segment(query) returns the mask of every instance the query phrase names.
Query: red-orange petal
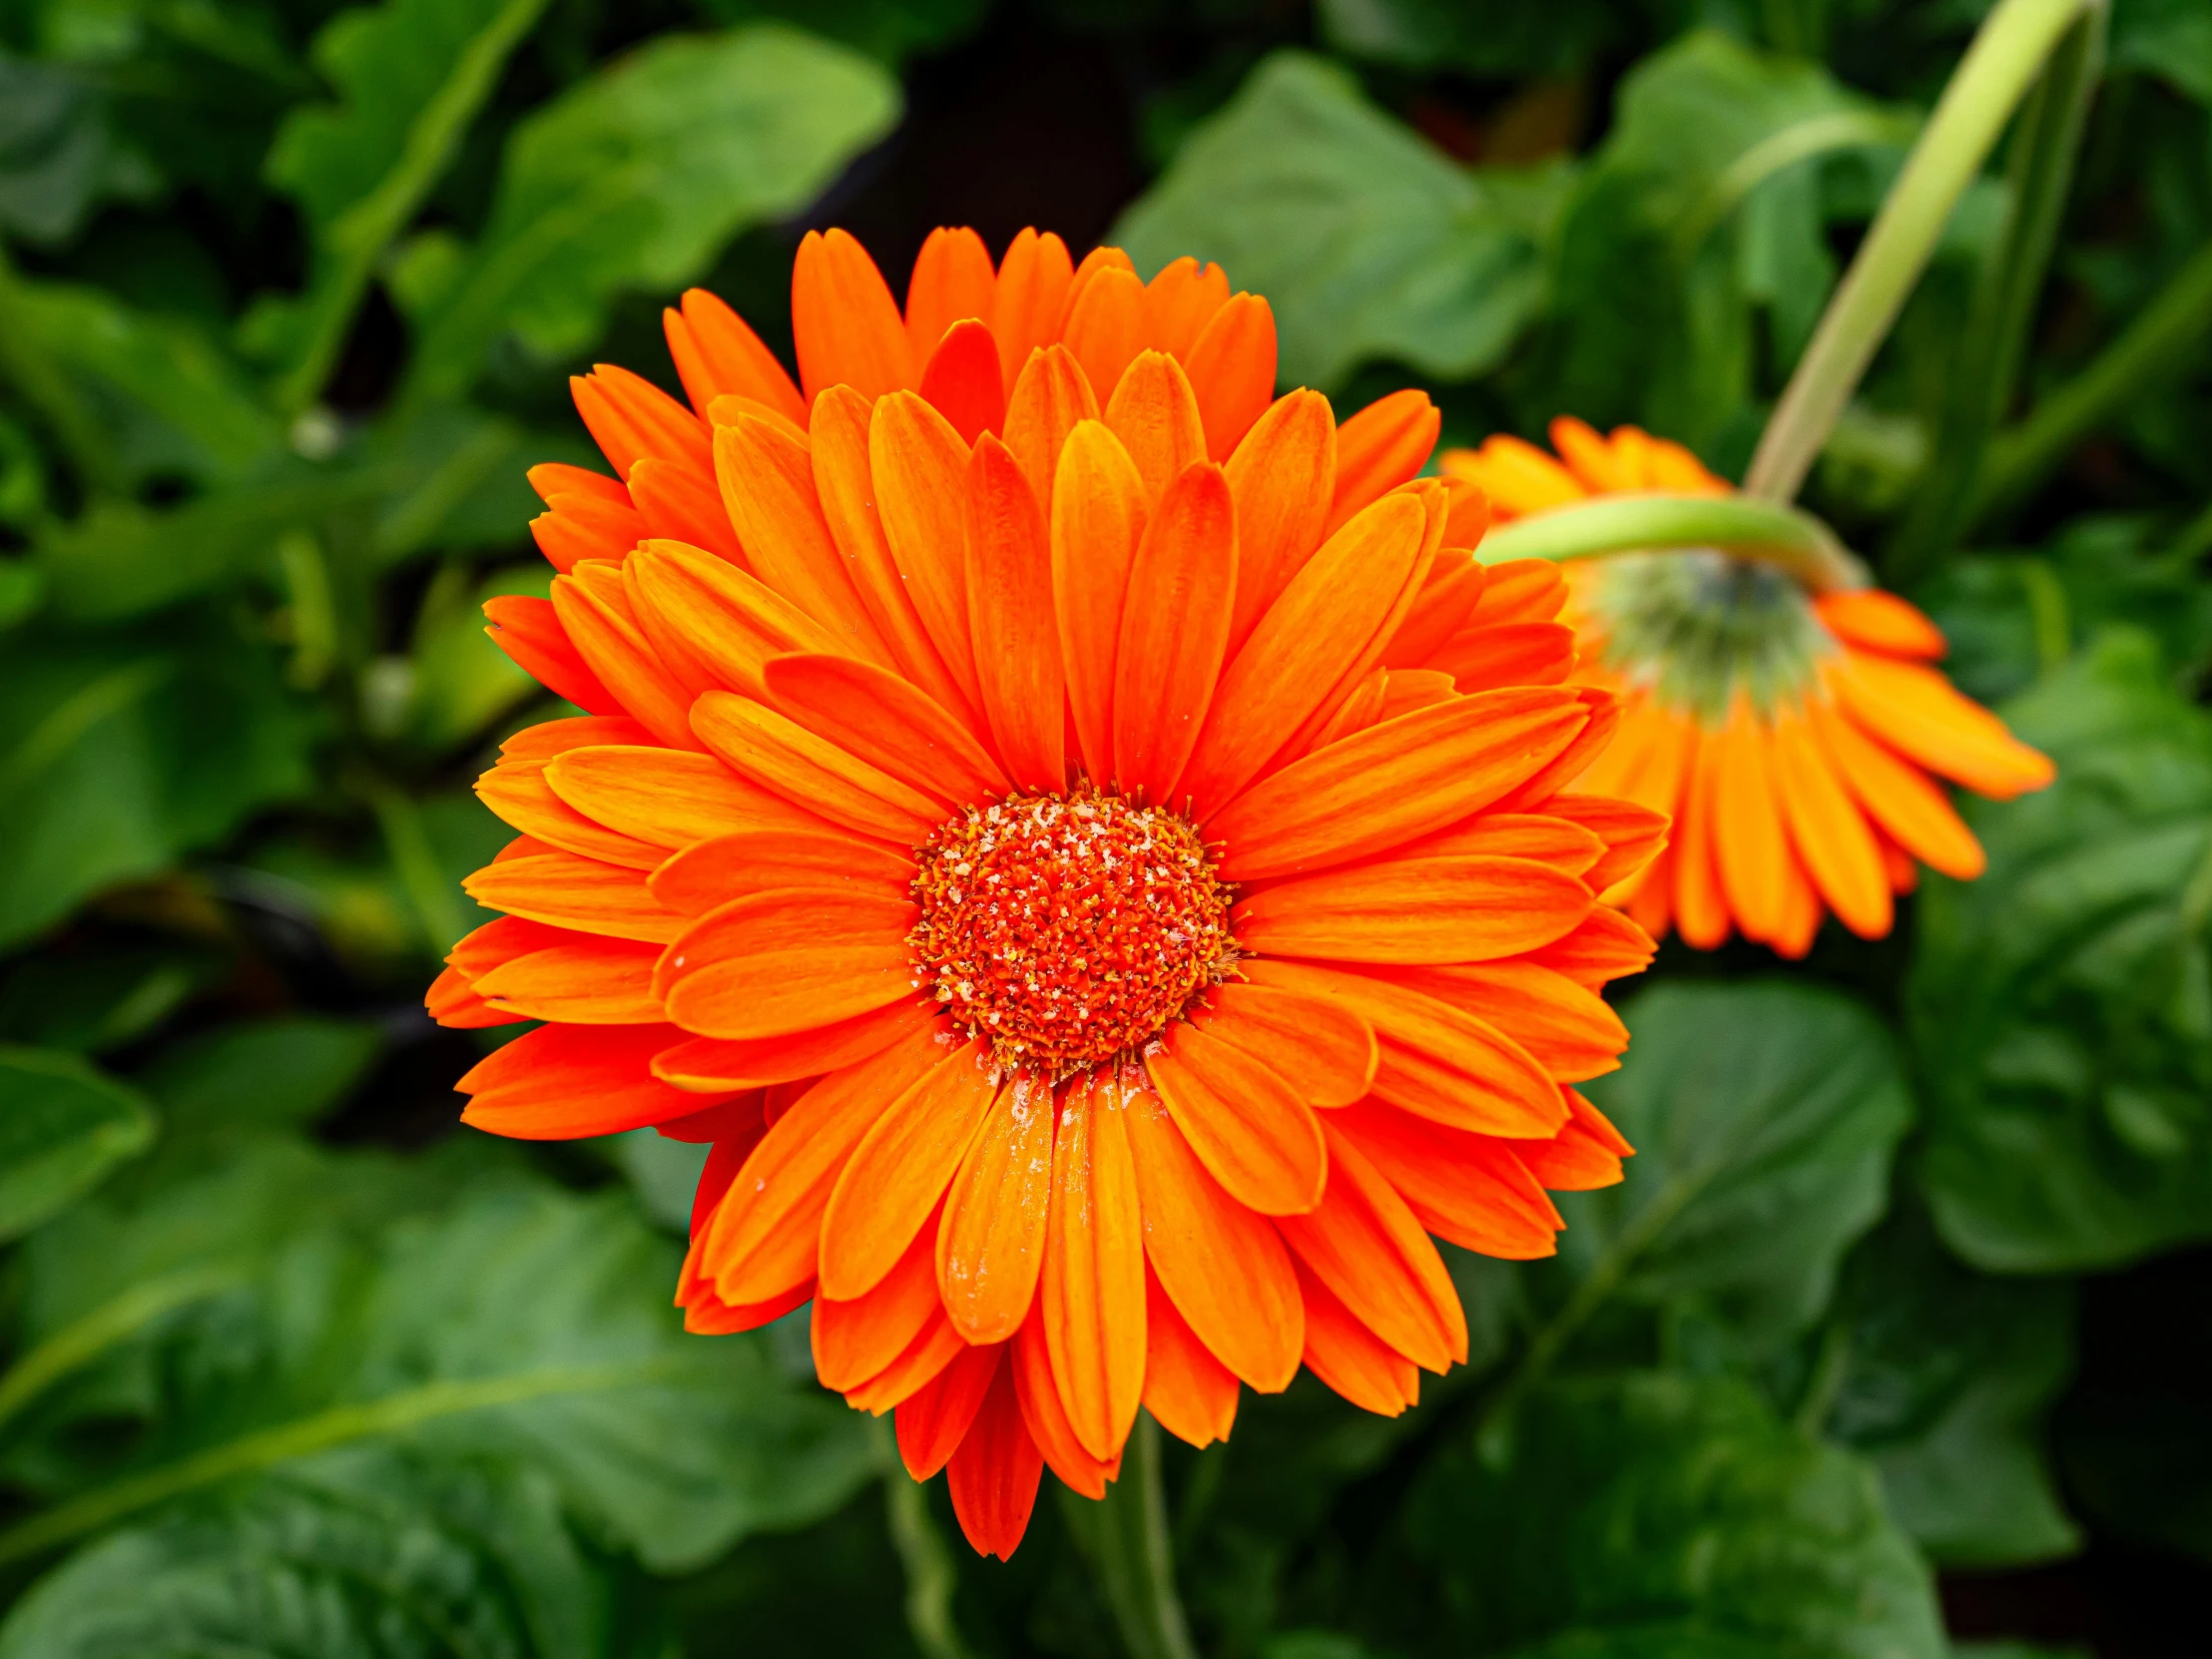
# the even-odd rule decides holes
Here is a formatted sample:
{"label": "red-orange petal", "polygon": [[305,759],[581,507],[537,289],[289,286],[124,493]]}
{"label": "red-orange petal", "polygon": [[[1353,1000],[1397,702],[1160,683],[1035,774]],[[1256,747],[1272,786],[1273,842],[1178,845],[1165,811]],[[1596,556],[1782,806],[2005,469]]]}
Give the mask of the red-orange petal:
{"label": "red-orange petal", "polygon": [[1205,428],[1208,455],[1218,461],[1227,461],[1273,399],[1277,369],[1277,331],[1271,308],[1265,298],[1239,292],[1213,313],[1183,359]]}
{"label": "red-orange petal", "polygon": [[1319,1120],[1298,1089],[1262,1060],[1190,1023],[1164,1032],[1146,1054],[1144,1068],[1189,1145],[1230,1198],[1261,1215],[1286,1216],[1308,1211],[1321,1201],[1329,1170]]}
{"label": "red-orange petal", "polygon": [[1014,780],[1026,789],[1051,792],[1065,787],[1064,686],[1053,597],[1050,543],[1035,493],[1013,451],[988,434],[974,448],[967,479],[967,596],[983,711],[998,751]]}
{"label": "red-orange petal", "polygon": [[1199,1448],[1230,1436],[1239,1398],[1239,1380],[1199,1339],[1159,1283],[1156,1273],[1146,1272],[1146,1336],[1143,1404],[1165,1429]]}
{"label": "red-orange petal", "polygon": [[985,323],[971,318],[954,323],[928,356],[920,378],[919,395],[942,414],[963,442],[973,444],[982,434],[999,430],[1005,418],[1006,394],[996,342]]}
{"label": "red-orange petal", "polygon": [[1460,855],[1411,857],[1368,862],[1268,885],[1239,902],[1234,913],[1241,945],[1272,954],[1368,962],[1426,963],[1486,961],[1535,949],[1570,931],[1591,909],[1593,900],[1583,881],[1548,864],[1525,858]]}
{"label": "red-orange petal", "polygon": [[1440,429],[1441,413],[1421,389],[1409,387],[1377,400],[1338,426],[1337,438],[1338,460],[1329,525],[1332,531],[1387,492],[1417,475],[1432,451]]}
{"label": "red-orange petal", "polygon": [[1051,1198],[1055,1110],[1050,1085],[1017,1077],[971,1141],[946,1196],[944,1216],[936,1238],[936,1272],[942,1304],[956,1331],[972,1345],[1011,1339],[1028,1315],[1043,1264],[1048,1210]]}
{"label": "red-orange petal", "polygon": [[877,268],[862,246],[846,232],[833,228],[826,233],[808,232],[798,251],[793,272],[792,316],[801,381],[810,402],[827,387],[844,383],[870,399],[914,384],[914,356],[901,315]]}
{"label": "red-orange petal", "polygon": [[1027,1528],[1044,1462],[1022,1419],[1011,1364],[997,1366],[980,1408],[947,1464],[950,1498],[964,1534],[976,1552],[1009,1560]]}
{"label": "red-orange petal", "polygon": [[593,1026],[550,1023],[523,1034],[488,1055],[460,1079],[455,1088],[471,1097],[461,1120],[488,1132],[518,1139],[566,1139],[620,1133],[699,1110],[702,1098],[676,1089],[651,1076],[651,1055],[682,1035],[667,1025]]}
{"label": "red-orange petal", "polygon": [[973,1422],[1000,1368],[1006,1345],[983,1348],[964,1347],[942,1371],[897,1405],[894,1422],[901,1459],[910,1477],[924,1482],[945,1466]]}
{"label": "red-orange petal", "polygon": [[731,900],[692,922],[669,946],[655,977],[672,1019],[695,1034],[730,1039],[760,1039],[814,1030],[913,996],[912,965],[903,939],[918,914],[910,900],[894,890],[870,892],[826,887],[777,889]]}
{"label": "red-orange petal", "polygon": [[1155,802],[1171,802],[1198,737],[1222,668],[1236,577],[1236,533],[1233,501],[1221,467],[1200,459],[1179,475],[1158,501],[1132,563],[1121,622],[1111,706],[1115,778],[1120,788]]}
{"label": "red-orange petal", "polygon": [[1287,989],[1233,981],[1210,992],[1208,1009],[1193,1016],[1193,1023],[1220,1040],[1247,1051],[1291,1081],[1309,1104],[1326,1109],[1345,1105],[1366,1095],[1375,1075],[1379,1053],[1374,1031],[1359,1014],[1327,999]]}
{"label": "red-orange petal", "polygon": [[1053,586],[1062,665],[1082,762],[1093,781],[1105,782],[1113,777],[1112,699],[1120,624],[1131,572],[1148,517],[1142,481],[1118,439],[1101,422],[1085,421],[1076,426],[1062,449],[1051,500],[1049,524]]}
{"label": "red-orange petal", "polygon": [[1146,1382],[1148,1341],[1142,1218],[1127,1128],[1110,1082],[1095,1086],[1089,1074],[1067,1084],[1053,1141],[1052,1186],[1039,1295],[1043,1327],[1054,1377],[1072,1431],[1093,1457],[1109,1458],[1126,1440]]}

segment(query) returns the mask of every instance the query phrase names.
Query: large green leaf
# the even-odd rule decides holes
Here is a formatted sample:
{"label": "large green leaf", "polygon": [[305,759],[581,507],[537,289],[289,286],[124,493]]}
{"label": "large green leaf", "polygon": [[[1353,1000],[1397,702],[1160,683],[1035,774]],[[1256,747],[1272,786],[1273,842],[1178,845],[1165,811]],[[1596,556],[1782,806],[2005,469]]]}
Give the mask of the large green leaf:
{"label": "large green leaf", "polygon": [[1582,1086],[1637,1149],[1621,1185],[1593,1193],[1562,1195],[1561,1265],[1576,1277],[1580,1299],[1599,1292],[1697,1319],[1713,1340],[1751,1357],[1807,1327],[1828,1303],[1843,1254],[1884,1212],[1892,1151],[1911,1118],[1911,1104],[1886,1032],[1865,1008],[1838,994],[1800,984],[1663,984],[1638,994],[1623,1009],[1632,1040],[1621,1071]]}
{"label": "large green leaf", "polygon": [[383,1033],[371,1022],[315,1016],[294,1016],[230,1025],[168,1046],[135,1079],[163,1108],[164,1136],[156,1157],[132,1173],[130,1191],[214,1164],[244,1145],[275,1132],[309,1130],[357,1085],[383,1045]]}
{"label": "large green leaf", "polygon": [[1438,1570],[1452,1653],[1569,1659],[1936,1659],[1946,1651],[1929,1574],[1907,1536],[1889,1519],[1875,1474],[1847,1451],[1815,1443],[1776,1419],[1748,1383],[1634,1373],[1621,1378],[1554,1385],[1531,1396],[1478,1449],[1451,1449],[1424,1469],[1407,1511],[1412,1546]]}
{"label": "large green leaf", "polygon": [[1147,272],[1185,255],[1220,262],[1236,286],[1266,295],[1278,320],[1281,378],[1333,387],[1365,359],[1393,358],[1429,372],[1458,377],[1495,365],[1543,301],[1546,289],[1543,247],[1567,177],[1560,171],[1474,173],[1462,168],[1366,101],[1351,75],[1319,58],[1285,51],[1263,62],[1229,106],[1195,132],[1160,183],[1124,215],[1112,234]]}
{"label": "large green leaf", "polygon": [[493,90],[507,57],[534,25],[547,0],[391,0],[387,4],[343,12],[316,37],[314,61],[343,97],[342,104],[306,106],[288,116],[269,157],[269,177],[302,204],[313,237],[315,257],[307,292],[298,299],[268,307],[255,320],[258,343],[277,363],[279,395],[288,406],[303,404],[318,388],[379,257],[406,225],[450,162],[472,120]]}
{"label": "large green leaf", "polygon": [[1927,1089],[1929,1133],[1919,1172],[1945,1241],[1969,1262],[2002,1272],[2049,1272],[2113,1265],[2212,1232],[2212,722],[2175,693],[2148,638],[2116,630],[2004,710],[2017,732],[2056,761],[2058,783],[2012,804],[1965,803],[1963,810],[1989,854],[1988,872],[1970,884],[1932,878],[1921,906],[1921,943],[1908,984],[1909,1023]]}
{"label": "large green leaf", "polygon": [[0,231],[43,243],[58,243],[75,233],[91,209],[104,197],[144,198],[157,186],[158,178],[144,158],[112,133],[104,101],[88,79],[61,65],[29,61],[0,52]]}
{"label": "large green leaf", "polygon": [[875,1443],[860,1420],[827,1395],[795,1387],[759,1340],[688,1337],[670,1300],[681,1250],[638,1218],[626,1193],[584,1199],[509,1175],[480,1177],[451,1209],[433,1209],[438,1183],[382,1160],[318,1157],[278,1144],[242,1152],[225,1165],[130,1206],[83,1205],[33,1240],[26,1335],[53,1338],[151,1277],[197,1266],[234,1269],[237,1287],[144,1332],[49,1400],[23,1468],[69,1468],[71,1423],[134,1408],[144,1424],[126,1453],[55,1482],[75,1494],[0,1534],[0,1560],[32,1556],[214,1485],[375,1437],[392,1436],[438,1459],[488,1458],[545,1471],[579,1525],[659,1571],[693,1568],[752,1530],[801,1524],[830,1509],[875,1468]]}
{"label": "large green leaf", "polygon": [[1566,75],[1583,69],[1599,49],[1614,44],[1631,24],[1630,9],[1601,0],[1496,0],[1478,9],[1445,0],[1321,0],[1316,9],[1329,44],[1352,55],[1418,70],[1448,69],[1483,76]]}
{"label": "large green leaf", "polygon": [[249,813],[271,801],[301,794],[309,788],[308,751],[315,730],[311,713],[285,692],[270,647],[243,635],[230,619],[193,615],[160,630],[77,642],[49,637],[15,643],[0,661],[0,733],[9,734],[0,802],[0,945],[25,938],[66,914],[85,896],[113,883],[158,872],[182,853],[220,840]]}
{"label": "large green leaf", "polygon": [[783,27],[762,24],[711,37],[664,37],[587,80],[521,122],[509,142],[490,220],[474,247],[463,251],[441,241],[428,265],[418,249],[399,292],[412,309],[418,341],[402,396],[417,403],[466,390],[494,339],[510,331],[544,357],[576,352],[596,335],[610,298],[623,287],[671,288],[700,274],[737,230],[803,208],[858,151],[885,133],[899,110],[896,86],[869,60]]}
{"label": "large green leaf", "polygon": [[215,1503],[128,1528],[81,1552],[39,1584],[0,1628],[0,1659],[193,1659],[216,1652],[239,1659],[421,1659],[448,1653],[474,1659],[592,1659],[615,1651],[605,1569],[587,1557],[562,1521],[557,1491],[542,1473],[499,1463],[447,1463],[384,1448],[359,1448],[298,1464]]}
{"label": "large green leaf", "polygon": [[2069,1553],[2080,1540],[2059,1499],[2042,1450],[2043,1418],[2072,1372],[2074,1297],[2066,1281],[1996,1279],[1962,1268],[1938,1247],[1924,1211],[1906,1204],[1854,1252],[1820,1343],[1814,1388],[1834,1390],[1820,1411],[1826,1433],[1863,1453],[1881,1473],[1893,1513],[1939,1565],[1987,1568],[2038,1561]]}
{"label": "large green leaf", "polygon": [[99,1183],[117,1164],[142,1152],[153,1139],[155,1119],[142,1094],[67,1053],[0,1045],[0,1241],[12,1240],[43,1222]]}
{"label": "large green leaf", "polygon": [[894,66],[913,53],[944,47],[976,29],[988,11],[987,0],[703,0],[700,9],[719,23],[736,24],[774,17],[799,25],[818,35],[846,44]]}

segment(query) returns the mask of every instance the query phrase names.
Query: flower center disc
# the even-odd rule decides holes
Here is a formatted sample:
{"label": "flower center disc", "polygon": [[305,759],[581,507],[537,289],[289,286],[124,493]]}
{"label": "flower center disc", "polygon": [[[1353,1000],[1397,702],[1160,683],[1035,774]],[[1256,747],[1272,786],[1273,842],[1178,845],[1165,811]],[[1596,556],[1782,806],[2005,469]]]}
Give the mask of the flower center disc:
{"label": "flower center disc", "polygon": [[1141,1048],[1209,986],[1225,979],[1235,960],[1228,896],[1194,828],[1169,810],[1132,805],[1111,794],[1014,796],[946,823],[916,849],[919,922],[907,938],[923,982],[971,1032],[987,1039],[1002,1064],[1056,1078]]}

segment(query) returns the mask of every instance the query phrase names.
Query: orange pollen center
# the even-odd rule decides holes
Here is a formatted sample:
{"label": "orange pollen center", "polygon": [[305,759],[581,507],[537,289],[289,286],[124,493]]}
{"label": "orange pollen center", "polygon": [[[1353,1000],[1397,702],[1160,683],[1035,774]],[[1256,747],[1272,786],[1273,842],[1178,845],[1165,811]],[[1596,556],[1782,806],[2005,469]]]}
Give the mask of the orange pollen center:
{"label": "orange pollen center", "polygon": [[1230,899],[1194,827],[1170,811],[1087,791],[1065,795],[1017,795],[947,822],[916,849],[919,871],[912,888],[921,916],[908,938],[921,982],[974,1034],[986,1038],[1002,1065],[1057,1078],[1140,1048],[1234,968],[1236,949],[1230,926]]}

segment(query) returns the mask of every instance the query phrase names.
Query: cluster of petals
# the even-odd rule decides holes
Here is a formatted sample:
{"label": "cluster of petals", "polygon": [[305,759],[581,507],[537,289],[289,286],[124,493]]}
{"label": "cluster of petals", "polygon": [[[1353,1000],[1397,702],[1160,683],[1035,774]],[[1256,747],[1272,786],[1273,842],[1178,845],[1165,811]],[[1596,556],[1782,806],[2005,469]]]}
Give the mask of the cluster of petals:
{"label": "cluster of petals", "polygon": [[[1569,684],[1566,590],[1540,563],[1483,569],[1479,491],[1420,477],[1437,411],[1417,392],[1382,400],[1339,425],[1326,398],[1276,390],[1274,324],[1266,303],[1186,259],[1141,281],[1111,249],[1073,263],[1058,238],[1023,232],[996,265],[972,232],[938,232],[921,251],[902,310],[860,245],[842,234],[809,235],[796,257],[796,381],[727,305],[698,289],[666,314],[688,406],[617,367],[575,382],[576,404],[616,475],[545,465],[532,472],[548,510],[535,529],[558,573],[550,597],[488,605],[494,638],[531,674],[587,713],[521,731],[478,785],[518,835],[467,889],[501,915],[469,935],[429,998],[447,1025],[543,1022],[496,1050],[463,1080],[467,1122],[532,1139],[593,1136],[650,1126],[710,1146],[678,1293],[690,1330],[745,1330],[810,1302],[821,1382],[878,1414],[917,1480],[946,1468],[960,1524],[978,1549],[1006,1554],[1026,1526],[1043,1467],[1092,1497],[1115,1473],[1139,1406],[1199,1445],[1229,1433],[1242,1386],[1280,1390],[1303,1366],[1360,1405],[1395,1413],[1467,1350],[1467,1324],[1432,1235],[1497,1257],[1549,1254],[1561,1222],[1545,1192],[1615,1182],[1629,1148],[1571,1085],[1614,1068],[1627,1034],[1598,993],[1649,960],[1649,938],[1595,895],[1625,879],[1662,844],[1659,815],[1576,785],[1616,722],[1610,693]],[[1088,1064],[1032,1065],[995,1037],[997,1010],[916,958],[924,869],[1005,821],[1092,811],[1104,800],[1126,831],[1166,824],[1182,864],[1010,844],[1047,896],[1024,938],[1111,912],[1149,934],[1152,877],[1184,881],[1178,902],[1219,906],[1218,960]],[[1143,1005],[1145,961],[1071,953],[990,994],[1021,1001],[1032,1021]],[[929,902],[972,900],[940,871]]]}
{"label": "cluster of petals", "polygon": [[[1811,646],[1791,685],[1708,687],[1701,702],[1668,695],[1666,661],[1638,660],[1609,637],[1608,583],[1619,583],[1619,565],[1597,560],[1569,567],[1566,619],[1576,630],[1582,658],[1573,682],[1614,692],[1623,707],[1618,738],[1578,787],[1631,800],[1671,817],[1670,845],[1645,868],[1606,894],[1656,937],[1673,927],[1688,944],[1712,949],[1736,931],[1794,959],[1807,953],[1826,912],[1864,938],[1889,933],[1895,894],[1912,890],[1921,864],[1961,879],[1981,873],[1984,853],[1936,781],[1941,778],[2000,801],[2043,787],[2054,776],[2049,760],[2013,737],[1996,716],[1956,691],[1936,666],[1946,644],[1931,619],[1903,598],[1875,588],[1792,595]],[[1605,435],[1568,416],[1551,423],[1555,455],[1508,434],[1439,457],[1442,473],[1484,490],[1499,522],[1615,492],[1726,494],[1730,489],[1682,446],[1624,425]]]}

